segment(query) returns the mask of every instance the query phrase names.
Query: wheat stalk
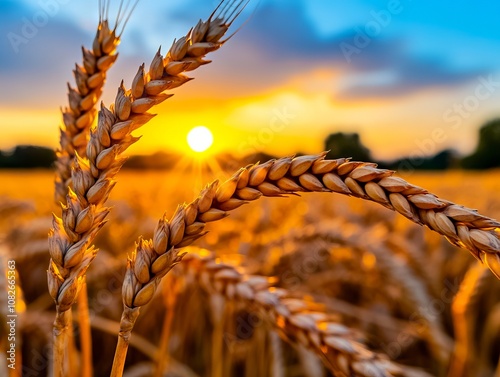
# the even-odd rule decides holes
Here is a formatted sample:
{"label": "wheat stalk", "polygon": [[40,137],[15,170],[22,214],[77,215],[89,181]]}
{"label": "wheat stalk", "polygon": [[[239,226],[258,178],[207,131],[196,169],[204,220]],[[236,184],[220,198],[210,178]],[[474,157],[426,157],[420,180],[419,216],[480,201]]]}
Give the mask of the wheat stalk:
{"label": "wheat stalk", "polygon": [[217,50],[224,43],[221,39],[241,10],[242,1],[222,1],[219,14],[213,15],[205,22],[200,22],[187,36],[175,41],[164,60],[158,51],[150,66],[149,73],[145,73],[143,64],[134,78],[131,91],[126,91],[122,84],[118,91],[115,103],[110,110],[102,106],[99,115],[97,128],[92,130],[87,149],[87,158],[76,156],[71,175],[72,186],[68,192],[66,205],[63,205],[62,219],[54,215],[53,226],[49,233],[49,250],[51,257],[48,272],[49,291],[56,303],[57,312],[54,327],[54,360],[59,361],[56,365],[56,376],[63,375],[63,354],[67,344],[66,335],[69,324],[68,312],[82,287],[86,271],[98,251],[91,245],[109,211],[104,205],[115,183],[114,178],[126,160],[121,155],[131,145],[139,139],[131,135],[132,131],[143,125],[154,116],[146,111],[171,96],[161,92],[180,86],[191,79],[180,73],[195,69],[209,62],[203,59],[207,53]]}
{"label": "wheat stalk", "polygon": [[[0,234],[0,304],[2,307],[0,310],[0,319],[2,323],[0,327],[2,331],[2,338],[0,341],[0,348],[4,355],[7,355],[5,359],[6,364],[5,369],[8,371],[3,375],[11,377],[21,377],[23,373],[22,345],[22,340],[18,335],[13,342],[9,335],[11,335],[8,321],[12,319],[12,315],[16,315],[15,326],[19,328],[25,316],[26,304],[19,274],[16,266],[13,270],[10,261],[13,260],[11,251],[4,242],[3,235]],[[8,366],[11,362],[6,359],[10,357],[10,350],[13,346],[15,350],[14,363],[14,368]],[[14,313],[9,310],[13,302],[7,298],[12,297],[13,290],[15,292],[14,309]],[[3,369],[1,363],[0,369]],[[10,284],[14,281],[14,284]]]}
{"label": "wheat stalk", "polygon": [[460,377],[468,375],[471,371],[474,363],[478,358],[477,352],[475,345],[475,332],[477,304],[481,293],[486,287],[489,275],[484,267],[480,265],[475,265],[468,270],[452,303],[453,324],[455,332],[456,343],[453,357],[453,361],[450,367],[449,376],[453,376]]}
{"label": "wheat stalk", "polygon": [[220,186],[217,180],[207,186],[193,202],[179,206],[169,222],[166,215],[159,221],[152,240],[140,239],[127,264],[127,271],[123,284],[122,294],[124,306],[117,350],[121,355],[126,352],[126,346],[140,309],[151,300],[161,280],[173,266],[179,263],[185,254],[179,253],[181,248],[189,245],[207,233],[204,229],[207,222],[220,220],[228,216],[228,212],[262,196],[279,197],[300,192],[334,192],[373,201],[402,214],[419,225],[425,225],[444,236],[453,244],[470,250],[474,256],[485,263],[496,276],[500,278],[500,242],[497,231],[499,223],[472,210],[438,198],[424,189],[392,176],[394,172],[377,168],[374,163],[356,162],[347,159],[325,160],[326,152],[314,156],[288,157],[242,168]]}
{"label": "wheat stalk", "polygon": [[219,295],[230,301],[239,301],[255,307],[264,314],[265,318],[276,328],[282,337],[294,344],[299,343],[320,356],[328,367],[337,376],[427,376],[426,373],[396,364],[377,354],[366,349],[358,340],[359,336],[352,330],[338,323],[332,321],[327,314],[319,309],[319,304],[295,298],[291,293],[285,290],[272,287],[268,278],[261,276],[249,276],[239,272],[236,268],[226,264],[218,263],[214,257],[204,251],[198,254],[194,248],[184,259],[175,272],[174,276],[188,283],[196,282],[207,292],[211,295]]}
{"label": "wheat stalk", "polygon": [[337,221],[333,223],[319,224],[314,227],[307,227],[303,229],[294,229],[287,235],[275,241],[268,242],[268,246],[279,244],[289,241],[295,244],[303,242],[307,243],[317,238],[323,242],[345,245],[369,252],[376,257],[376,261],[382,273],[386,275],[391,283],[401,287],[404,292],[405,299],[411,304],[414,316],[418,314],[419,326],[423,322],[424,336],[429,343],[436,359],[440,361],[443,368],[448,365],[452,346],[452,341],[443,328],[440,322],[441,317],[425,310],[433,298],[428,293],[424,284],[405,263],[385,246],[383,241],[385,237],[381,233],[382,229],[378,227],[368,228],[361,227],[354,223],[347,223],[343,221]]}
{"label": "wheat stalk", "polygon": [[283,347],[282,342],[280,338],[276,332],[270,331],[268,336],[270,344],[270,348],[272,352],[272,357],[271,361],[270,374],[273,377],[285,377],[285,371],[283,355]]}
{"label": "wheat stalk", "polygon": [[420,225],[426,225],[431,229],[443,235],[452,243],[463,248],[467,248],[479,259],[485,262],[495,275],[500,276],[500,265],[495,264],[500,260],[500,242],[496,230],[500,225],[497,221],[481,215],[473,210],[442,200],[422,189],[392,175],[392,171],[377,169],[372,163],[352,162],[346,159],[324,160],[326,152],[316,156],[288,157],[243,168],[220,186],[217,180],[207,186],[193,202],[179,206],[169,222],[166,215],[159,221],[152,240],[140,239],[128,263],[128,269],[123,288],[124,307],[134,310],[150,301],[161,279],[183,256],[178,251],[183,247],[189,245],[207,233],[204,229],[207,222],[220,220],[228,216],[228,212],[263,196],[278,197],[299,192],[335,192],[374,201],[400,213]]}
{"label": "wheat stalk", "polygon": [[201,21],[185,36],[174,42],[165,58],[158,52],[153,59],[147,75],[142,64],[134,79],[131,90],[126,90],[122,84],[118,91],[114,105],[109,110],[102,105],[99,114],[97,129],[91,131],[86,150],[87,158],[76,155],[71,173],[71,185],[63,210],[62,219],[54,215],[53,228],[49,233],[49,249],[51,256],[48,273],[49,291],[56,302],[57,312],[54,328],[55,345],[54,349],[55,355],[62,355],[65,345],[64,334],[66,333],[69,321],[66,314],[80,291],[86,270],[95,257],[97,250],[91,245],[109,211],[104,205],[115,183],[114,178],[126,160],[121,155],[131,145],[140,139],[130,135],[134,130],[142,126],[154,116],[147,112],[150,108],[162,102],[171,96],[162,92],[178,87],[191,79],[183,74],[210,62],[204,59],[205,55],[220,48],[225,41],[221,40],[233,22],[247,4],[242,0],[223,0],[207,21]]}
{"label": "wheat stalk", "polygon": [[500,377],[500,352],[498,352],[498,343],[500,339],[500,303],[497,302],[489,311],[485,321],[483,321],[484,324],[479,346],[477,353],[478,357],[475,361],[480,367],[475,371],[477,375],[492,375],[496,377]]}

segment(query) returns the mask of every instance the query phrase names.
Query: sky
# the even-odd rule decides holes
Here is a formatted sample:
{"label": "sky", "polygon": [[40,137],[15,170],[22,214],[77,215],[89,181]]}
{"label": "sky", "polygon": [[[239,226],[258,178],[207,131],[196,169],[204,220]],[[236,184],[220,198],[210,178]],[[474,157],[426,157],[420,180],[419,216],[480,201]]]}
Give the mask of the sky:
{"label": "sky", "polygon": [[[298,152],[315,153],[324,149],[324,140],[328,134],[336,132],[359,132],[363,142],[377,159],[434,154],[445,148],[453,148],[466,155],[475,148],[478,128],[487,121],[500,116],[500,30],[498,26],[499,2],[482,0],[468,1],[392,0],[252,0],[233,30],[242,25],[235,36],[218,51],[208,56],[212,63],[190,73],[194,80],[175,90],[175,96],[156,108],[157,117],[137,133],[144,137],[128,152],[134,154],[187,150],[186,136],[193,127],[204,125],[214,133],[213,152],[229,151],[236,154],[246,154],[261,150],[281,156]],[[72,82],[74,64],[81,61],[81,45],[89,46],[95,33],[98,13],[97,1],[69,0],[0,0],[0,149],[10,148],[18,144],[35,144],[57,148],[60,117],[59,107],[66,105],[66,82]],[[165,54],[175,37],[182,37],[201,18],[206,18],[218,2],[203,0],[175,0],[165,1],[141,0],[126,27],[118,50],[120,55],[108,78],[103,99],[106,105],[111,104],[121,79],[128,88],[138,67],[143,62],[149,63],[160,45]],[[28,31],[28,23],[40,25]]]}

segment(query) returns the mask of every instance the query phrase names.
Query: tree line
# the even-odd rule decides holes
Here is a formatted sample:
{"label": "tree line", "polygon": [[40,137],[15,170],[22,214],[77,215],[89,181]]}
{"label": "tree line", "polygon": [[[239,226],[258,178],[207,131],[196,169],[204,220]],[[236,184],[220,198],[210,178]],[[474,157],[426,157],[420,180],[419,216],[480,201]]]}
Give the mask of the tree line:
{"label": "tree line", "polygon": [[[444,170],[452,168],[477,169],[484,169],[500,167],[500,118],[489,122],[480,128],[478,143],[473,153],[465,157],[461,156],[453,149],[442,150],[431,156],[409,156],[390,161],[376,161],[372,156],[370,149],[363,144],[358,133],[345,133],[339,132],[330,134],[325,141],[325,150],[330,150],[328,158],[350,157],[354,160],[377,162],[380,167],[401,171],[416,170]],[[25,145],[20,145],[9,151],[0,151],[0,168],[9,169],[51,168],[55,161],[55,152],[51,149],[39,146]],[[163,169],[175,165],[176,156],[160,152],[150,156],[132,156],[124,167],[134,169],[144,169],[148,168]]]}

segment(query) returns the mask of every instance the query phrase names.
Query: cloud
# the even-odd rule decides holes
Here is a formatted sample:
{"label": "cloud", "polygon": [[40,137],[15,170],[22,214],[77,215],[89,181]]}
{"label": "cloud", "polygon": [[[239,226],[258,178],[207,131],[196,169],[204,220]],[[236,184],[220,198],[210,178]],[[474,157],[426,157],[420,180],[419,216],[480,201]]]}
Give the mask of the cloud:
{"label": "cloud", "polygon": [[0,91],[0,100],[3,105],[42,105],[52,104],[50,98],[57,84],[61,89],[60,94],[65,92],[64,82],[71,79],[71,69],[74,65],[74,57],[81,55],[81,41],[90,41],[93,37],[69,22],[57,17],[57,12],[51,14],[38,7],[29,7],[20,3],[4,2],[0,7],[1,18],[0,23],[0,78],[8,90]]}
{"label": "cloud", "polygon": [[[327,35],[318,32],[313,19],[306,10],[305,0],[270,0],[263,2],[241,30],[219,51],[208,57],[215,62],[192,73],[198,80],[182,91],[192,95],[205,95],[223,98],[267,92],[290,82],[300,75],[306,76],[319,69],[340,72],[346,77],[383,76],[391,79],[369,81],[347,80],[343,83],[333,83],[327,88],[333,98],[351,100],[379,97],[391,97],[409,94],[433,87],[447,88],[464,84],[490,71],[486,65],[481,69],[451,69],[445,55],[432,58],[410,52],[404,35],[398,39],[380,36],[372,39],[369,45],[353,56],[349,64],[340,47],[343,43],[353,45],[358,32],[353,28]],[[0,91],[0,101],[5,105],[56,106],[65,100],[65,81],[72,81],[71,71],[75,61],[80,61],[80,44],[90,45],[93,37],[91,32],[82,28],[61,12],[49,17],[46,25],[37,28],[36,34],[29,38],[23,37],[23,26],[43,10],[39,5],[30,6],[18,1],[0,2],[0,78],[8,90]],[[169,31],[182,29],[182,33],[201,16],[207,16],[218,1],[202,2],[195,0],[186,0],[186,2],[162,5],[146,24],[138,21],[148,10],[139,8],[125,34],[118,66],[127,68],[119,72],[112,71],[110,81],[133,76],[137,65],[144,61],[149,62],[158,43],[162,43],[164,53],[170,45],[170,36],[146,35],[137,25],[149,28],[157,26]],[[27,43],[17,44],[19,52],[15,52],[9,32],[27,39]],[[249,16],[248,12],[242,15],[241,23]],[[196,7],[196,16],[190,11]]]}
{"label": "cloud", "polygon": [[[404,94],[409,94],[432,87],[446,88],[464,84],[492,70],[485,65],[482,69],[452,69],[450,63],[445,55],[430,57],[411,53],[404,38],[388,38],[378,37],[370,38],[369,44],[350,56],[350,63],[346,58],[341,46],[349,45],[357,49],[355,40],[363,25],[325,37],[318,34],[301,1],[287,1],[286,6],[271,2],[263,4],[249,22],[234,38],[229,45],[217,53],[212,69],[214,79],[217,72],[225,72],[226,81],[217,83],[218,88],[244,88],[252,93],[281,85],[301,73],[305,75],[319,68],[344,71],[346,75],[361,75],[372,73],[391,71],[391,81],[365,84],[361,83],[346,87],[339,91],[332,87],[331,94],[341,99],[349,99],[398,96]],[[202,76],[207,83],[206,88],[215,86],[215,79],[211,80],[210,75],[206,74]]]}

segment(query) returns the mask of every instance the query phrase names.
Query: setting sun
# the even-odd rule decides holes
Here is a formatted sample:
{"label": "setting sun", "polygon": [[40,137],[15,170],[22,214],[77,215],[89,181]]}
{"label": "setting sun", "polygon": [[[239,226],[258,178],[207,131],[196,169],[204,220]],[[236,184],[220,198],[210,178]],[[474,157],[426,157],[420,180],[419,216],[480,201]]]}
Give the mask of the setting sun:
{"label": "setting sun", "polygon": [[213,142],[213,136],[211,131],[207,127],[203,126],[197,126],[190,131],[187,136],[187,141],[189,146],[193,151],[198,152],[203,152],[207,150],[211,146]]}

